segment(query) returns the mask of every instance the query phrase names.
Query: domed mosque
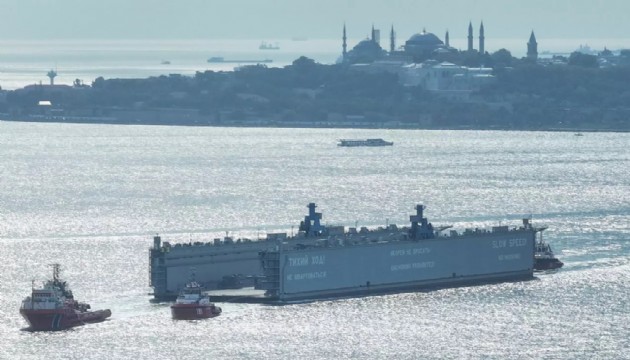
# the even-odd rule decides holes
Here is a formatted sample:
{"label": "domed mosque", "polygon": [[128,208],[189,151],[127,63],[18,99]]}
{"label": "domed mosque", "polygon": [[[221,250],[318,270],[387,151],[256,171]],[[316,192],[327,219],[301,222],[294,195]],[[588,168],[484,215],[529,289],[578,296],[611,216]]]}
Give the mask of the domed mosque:
{"label": "domed mosque", "polygon": [[[343,26],[343,46],[342,61],[350,64],[365,63],[370,63],[388,58],[404,59],[418,63],[429,59],[437,53],[458,51],[449,45],[449,34],[448,30],[443,41],[436,35],[425,30],[410,37],[401,48],[396,49],[395,42],[395,33],[392,25],[390,36],[390,47],[389,52],[384,50],[380,45],[380,31],[372,26],[372,32],[371,37],[361,41],[351,50],[347,51],[346,25]],[[480,29],[479,46],[482,53],[484,47],[483,22]],[[469,46],[468,51],[473,51],[472,46],[472,23],[469,26]]]}

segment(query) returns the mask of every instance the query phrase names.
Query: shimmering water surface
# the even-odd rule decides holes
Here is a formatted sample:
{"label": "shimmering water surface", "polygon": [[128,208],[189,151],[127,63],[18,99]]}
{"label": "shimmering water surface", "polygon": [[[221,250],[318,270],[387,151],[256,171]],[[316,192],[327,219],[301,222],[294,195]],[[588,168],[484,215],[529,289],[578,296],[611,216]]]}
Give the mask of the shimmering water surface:
{"label": "shimmering water surface", "polygon": [[[630,359],[630,134],[518,132],[212,128],[15,123],[0,121],[0,243],[3,259],[0,265],[0,359],[201,359],[220,358],[270,359],[283,358],[320,359],[354,358],[359,359]],[[327,224],[370,226],[407,222],[415,204],[425,203],[429,220],[438,225],[451,224],[459,228],[514,224],[530,213],[536,225],[550,226],[544,234],[566,266],[556,273],[538,275],[533,281],[277,306],[221,303],[222,316],[204,321],[172,321],[167,304],[151,304],[148,283],[148,250],[155,232],[172,242],[205,241],[229,231],[234,236],[261,236],[270,231],[289,231],[304,216],[307,202],[316,202]],[[50,263],[59,262],[77,298],[90,302],[93,308],[111,308],[111,320],[55,333],[30,333],[18,312],[21,299],[29,293],[32,280],[42,281],[50,276]],[[337,138],[380,137],[396,142],[392,148],[337,148]]]}

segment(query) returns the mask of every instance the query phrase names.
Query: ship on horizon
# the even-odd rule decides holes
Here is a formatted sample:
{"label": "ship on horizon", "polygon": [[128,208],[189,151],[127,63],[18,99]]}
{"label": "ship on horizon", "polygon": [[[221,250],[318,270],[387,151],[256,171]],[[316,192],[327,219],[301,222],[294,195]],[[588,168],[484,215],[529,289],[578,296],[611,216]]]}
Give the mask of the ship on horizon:
{"label": "ship on horizon", "polygon": [[273,44],[263,41],[259,46],[259,49],[262,50],[279,50],[280,48],[278,43],[277,42]]}
{"label": "ship on horizon", "polygon": [[216,56],[215,57],[211,57],[206,61],[209,63],[272,63],[273,61],[274,60],[266,58],[264,59],[225,59],[224,57]]}

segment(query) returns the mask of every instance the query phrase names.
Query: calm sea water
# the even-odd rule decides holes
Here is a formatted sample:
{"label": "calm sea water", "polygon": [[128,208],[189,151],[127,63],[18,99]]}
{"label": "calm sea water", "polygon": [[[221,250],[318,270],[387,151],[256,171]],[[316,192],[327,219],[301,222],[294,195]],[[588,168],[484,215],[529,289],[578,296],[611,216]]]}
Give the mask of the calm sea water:
{"label": "calm sea water", "polygon": [[[0,121],[0,313],[0,359],[269,359],[286,358],[321,359],[630,359],[630,195],[630,134],[588,133],[580,137],[570,133],[442,131],[215,128],[18,123]],[[172,321],[168,305],[149,303],[148,249],[154,232],[171,242],[205,241],[225,232],[253,236],[298,225],[309,202],[317,202],[325,223],[368,226],[390,223],[406,224],[415,204],[427,204],[427,216],[435,225],[452,224],[458,228],[518,224],[520,218],[531,215],[536,225],[550,226],[544,234],[566,266],[556,273],[538,275],[534,281],[278,306],[221,303],[223,315],[206,321]],[[108,321],[54,333],[30,333],[18,313],[21,299],[29,293],[32,280],[42,281],[49,277],[52,262],[59,262],[77,298],[90,302],[95,309],[110,308],[114,315]],[[396,142],[392,148],[337,148],[336,139],[345,137],[381,137]]]}
{"label": "calm sea water", "polygon": [[325,64],[333,64],[341,54],[341,40],[312,39],[305,41],[295,41],[285,39],[275,41],[271,40],[266,42],[279,46],[280,50],[259,50],[260,40],[79,40],[21,41],[0,40],[0,86],[4,89],[16,89],[27,85],[40,83],[48,84],[49,80],[46,75],[51,69],[55,69],[59,75],[54,79],[56,84],[72,84],[77,78],[89,85],[96,77],[113,78],[138,78],[174,74],[193,75],[199,71],[230,71],[239,66],[253,64],[233,63],[207,63],[209,57],[223,57],[227,60],[260,60],[269,59],[273,61],[264,65],[271,67],[282,67],[290,64],[296,59],[303,55]]}
{"label": "calm sea water", "polygon": [[[57,71],[56,84],[72,84],[76,78],[89,85],[96,77],[113,78],[138,78],[174,74],[193,75],[199,71],[230,71],[243,64],[235,63],[208,63],[207,58],[219,56],[229,60],[268,59],[274,61],[265,65],[271,67],[282,67],[288,65],[301,56],[306,56],[322,64],[333,64],[341,57],[341,36],[337,39],[267,39],[267,43],[279,46],[280,50],[259,50],[260,40],[229,39],[217,40],[44,40],[12,40],[0,39],[0,87],[11,90],[34,84],[50,83],[46,75],[52,68]],[[630,39],[549,39],[538,37],[540,55],[545,51],[569,54],[581,45],[589,46],[596,51],[601,51],[606,47],[612,50],[630,48]],[[486,48],[490,53],[505,47],[517,58],[525,56],[529,32],[521,39],[493,37],[487,30]],[[451,46],[461,50],[467,48],[465,34],[460,38],[451,32]],[[402,45],[411,34],[399,34],[398,44]],[[355,46],[362,38],[348,40],[349,49]],[[390,45],[384,37],[380,43],[385,49]],[[162,64],[167,61],[171,64]]]}

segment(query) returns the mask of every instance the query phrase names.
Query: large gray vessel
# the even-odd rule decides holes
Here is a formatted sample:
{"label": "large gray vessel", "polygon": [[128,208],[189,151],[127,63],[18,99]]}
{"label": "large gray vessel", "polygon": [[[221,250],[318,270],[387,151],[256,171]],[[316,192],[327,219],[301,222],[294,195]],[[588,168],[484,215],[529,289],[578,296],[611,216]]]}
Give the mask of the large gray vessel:
{"label": "large gray vessel", "polygon": [[545,229],[533,227],[528,219],[524,219],[521,227],[496,226],[489,230],[470,229],[460,233],[453,230],[446,236],[432,226],[423,215],[424,206],[416,205],[416,215],[410,216],[411,227],[399,228],[393,225],[380,229],[334,233],[319,224],[318,218],[313,224],[306,224],[308,237],[318,238],[315,242],[303,243],[299,241],[281,242],[274,249],[261,252],[261,260],[264,271],[264,280],[258,283],[258,288],[266,291],[266,296],[280,302],[315,298],[360,295],[417,289],[425,287],[442,287],[469,284],[529,279],[533,277],[536,233]]}
{"label": "large gray vessel", "polygon": [[483,282],[496,282],[533,278],[536,234],[545,228],[534,228],[526,218],[521,227],[498,226],[488,230],[468,229],[461,233],[451,230],[445,235],[446,226],[435,229],[423,215],[424,206],[416,205],[416,215],[410,216],[411,226],[399,227],[393,224],[375,229],[321,225],[322,214],[315,211],[316,205],[311,203],[297,234],[293,237],[283,233],[268,234],[264,240],[234,239],[227,237],[206,243],[180,244],[172,245],[156,236],[150,252],[150,278],[156,300],[172,300],[186,283],[191,267],[195,269],[197,280],[208,289],[220,288],[224,278],[237,275],[257,279],[256,288],[265,291],[266,299],[279,302],[322,297],[344,296],[410,290],[423,287],[450,286]]}

